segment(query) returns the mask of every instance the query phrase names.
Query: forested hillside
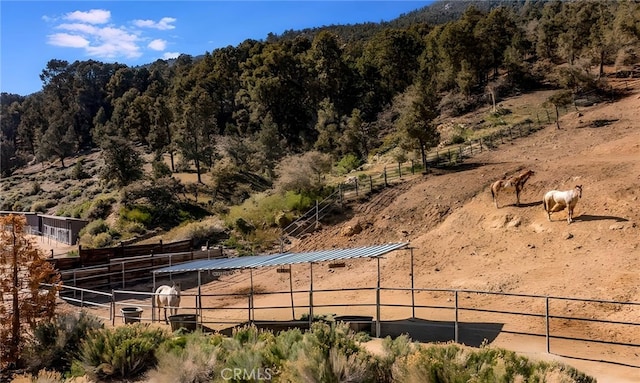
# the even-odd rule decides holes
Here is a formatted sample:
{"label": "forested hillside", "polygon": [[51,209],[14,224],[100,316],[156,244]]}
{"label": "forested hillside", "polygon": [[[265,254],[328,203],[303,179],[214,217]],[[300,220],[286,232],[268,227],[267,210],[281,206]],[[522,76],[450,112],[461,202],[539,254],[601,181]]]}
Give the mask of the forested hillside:
{"label": "forested hillside", "polygon": [[[498,101],[503,97],[544,87],[558,90],[548,101],[553,106],[567,105],[582,97],[613,94],[603,75],[603,65],[613,65],[620,75],[632,75],[640,52],[640,5],[633,1],[533,1],[439,2],[389,22],[319,28],[267,36],[264,41],[247,40],[237,46],[220,48],[197,57],[183,55],[172,61],[159,60],[141,68],[89,60],[70,63],[52,58],[41,73],[42,91],[29,95],[1,94],[1,183],[0,210],[29,210],[103,220],[115,212],[103,205],[120,204],[119,216],[135,223],[137,233],[158,226],[168,227],[215,212],[223,212],[257,192],[271,188],[301,196],[316,196],[324,189],[323,173],[347,172],[367,161],[371,156],[395,150],[419,162],[442,140],[437,126],[446,119]],[[103,204],[75,210],[56,206],[59,198],[38,196],[43,186],[35,182],[28,192],[16,192],[21,170],[33,165],[69,169],[62,180],[95,178],[92,195],[67,200],[78,205],[99,201]],[[293,167],[301,168],[310,180],[291,180],[283,176]],[[99,151],[101,160],[89,169],[80,156]],[[182,171],[193,171],[194,179],[191,183],[171,176]],[[195,193],[195,200],[183,198]]]}

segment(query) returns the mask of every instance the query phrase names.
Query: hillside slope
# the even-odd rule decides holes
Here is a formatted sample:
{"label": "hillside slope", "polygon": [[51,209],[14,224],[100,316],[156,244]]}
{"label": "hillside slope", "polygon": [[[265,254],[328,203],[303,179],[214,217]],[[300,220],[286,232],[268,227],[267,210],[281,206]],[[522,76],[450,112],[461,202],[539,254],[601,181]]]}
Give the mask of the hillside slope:
{"label": "hillside slope", "polygon": [[[361,246],[379,243],[405,241],[413,245],[417,269],[416,282],[420,286],[475,289],[640,301],[637,271],[640,265],[640,125],[636,118],[640,110],[640,97],[636,93],[616,103],[598,105],[564,116],[560,131],[552,125],[537,133],[476,156],[465,163],[459,171],[432,173],[382,192],[363,205],[354,207],[354,217],[339,225],[328,227],[297,243],[291,251]],[[554,213],[549,223],[541,202],[543,194],[550,189],[568,190],[577,184],[583,185],[583,197],[578,203],[573,224],[567,225],[566,211]],[[499,209],[493,205],[489,185],[506,174],[513,174],[523,169],[533,169],[536,173],[527,183],[521,196],[521,206],[516,206],[513,192],[498,195]],[[358,234],[349,237],[342,234],[344,227],[357,224],[365,228]]]}

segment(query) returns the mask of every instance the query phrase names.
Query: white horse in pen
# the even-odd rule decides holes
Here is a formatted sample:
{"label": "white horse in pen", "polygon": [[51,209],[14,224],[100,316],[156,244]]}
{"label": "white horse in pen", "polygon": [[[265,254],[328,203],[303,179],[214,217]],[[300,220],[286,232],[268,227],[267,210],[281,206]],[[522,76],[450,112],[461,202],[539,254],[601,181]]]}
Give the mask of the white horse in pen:
{"label": "white horse in pen", "polygon": [[170,315],[176,315],[180,304],[180,284],[174,282],[172,286],[164,285],[157,288],[155,294],[155,302],[158,309],[158,318],[160,318],[160,309],[164,307],[164,318],[166,323],[168,323],[167,312],[167,307],[170,311]]}
{"label": "white horse in pen", "polygon": [[573,220],[573,215],[574,209],[578,201],[582,196],[582,185],[577,185],[571,190],[563,191],[553,190],[546,193],[543,199],[544,210],[547,212],[549,221],[551,221],[551,213],[561,211],[567,208],[568,210],[567,222],[570,224]]}

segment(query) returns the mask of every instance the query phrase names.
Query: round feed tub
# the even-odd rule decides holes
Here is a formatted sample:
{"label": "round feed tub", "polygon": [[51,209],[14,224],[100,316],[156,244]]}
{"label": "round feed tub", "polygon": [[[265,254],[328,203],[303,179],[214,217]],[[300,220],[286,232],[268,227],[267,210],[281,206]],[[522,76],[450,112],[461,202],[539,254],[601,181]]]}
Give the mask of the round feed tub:
{"label": "round feed tub", "polygon": [[373,320],[373,316],[358,316],[348,315],[346,316],[337,316],[334,318],[335,322],[344,322],[348,324],[350,329],[355,332],[365,332],[370,333]]}
{"label": "round feed tub", "polygon": [[137,307],[124,307],[120,309],[123,317],[123,320],[125,324],[136,323],[141,321],[141,316],[143,311],[141,308]]}
{"label": "round feed tub", "polygon": [[175,314],[177,315],[172,315],[168,317],[171,327],[172,331],[176,331],[182,328],[183,329],[189,332],[195,331],[197,327],[197,319],[196,314]]}

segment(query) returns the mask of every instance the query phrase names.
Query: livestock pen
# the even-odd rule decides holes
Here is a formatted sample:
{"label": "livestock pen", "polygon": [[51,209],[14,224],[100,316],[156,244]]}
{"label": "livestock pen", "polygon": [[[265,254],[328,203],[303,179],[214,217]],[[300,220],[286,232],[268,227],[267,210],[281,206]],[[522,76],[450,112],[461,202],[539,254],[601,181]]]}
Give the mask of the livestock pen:
{"label": "livestock pen", "polygon": [[[640,302],[624,302],[612,300],[474,290],[416,287],[413,280],[413,250],[406,242],[351,249],[336,249],[323,252],[291,253],[194,261],[153,270],[153,283],[142,291],[126,290],[112,290],[99,306],[85,298],[70,303],[98,312],[114,326],[125,322],[122,312],[123,307],[138,307],[144,311],[140,321],[158,321],[153,298],[155,285],[169,275],[171,279],[191,283],[183,289],[179,313],[192,315],[198,326],[204,330],[230,333],[233,328],[251,323],[259,327],[277,330],[295,327],[307,328],[316,320],[349,322],[354,330],[363,330],[376,337],[395,336],[407,334],[416,341],[429,342],[453,341],[474,346],[506,341],[515,352],[524,345],[551,354],[579,359],[606,362],[637,369],[640,365],[634,357],[640,350],[640,321],[617,319],[611,312],[632,313],[627,317],[640,318]],[[314,286],[314,274],[336,267],[340,268],[344,260],[354,261],[361,258],[368,259],[376,266],[378,277],[374,285],[367,287],[338,286],[320,289]],[[282,290],[255,288],[252,278],[259,273],[290,273],[292,265],[309,268],[309,289]],[[410,286],[383,286],[380,277],[384,255],[393,251],[409,252]],[[242,278],[250,284],[246,290],[229,293],[204,288],[208,281],[220,275],[229,275],[233,278]]]}

